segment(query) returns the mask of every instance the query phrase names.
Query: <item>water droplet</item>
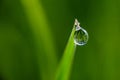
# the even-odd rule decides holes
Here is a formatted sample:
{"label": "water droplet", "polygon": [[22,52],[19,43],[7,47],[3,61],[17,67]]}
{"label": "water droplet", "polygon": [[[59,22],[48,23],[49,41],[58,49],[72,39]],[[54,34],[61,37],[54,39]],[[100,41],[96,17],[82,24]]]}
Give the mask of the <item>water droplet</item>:
{"label": "water droplet", "polygon": [[76,45],[80,45],[81,46],[86,44],[88,40],[88,34],[86,30],[81,27],[80,28],[80,24],[77,20],[76,18],[75,23],[75,29],[74,38],[74,42]]}

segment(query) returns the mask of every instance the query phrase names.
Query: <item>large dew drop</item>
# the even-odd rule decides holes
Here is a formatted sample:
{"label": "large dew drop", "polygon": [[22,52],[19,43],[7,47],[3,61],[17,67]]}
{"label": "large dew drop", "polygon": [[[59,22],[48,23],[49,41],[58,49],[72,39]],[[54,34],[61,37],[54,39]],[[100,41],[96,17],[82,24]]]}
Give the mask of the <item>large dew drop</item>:
{"label": "large dew drop", "polygon": [[86,44],[88,40],[88,34],[86,30],[79,26],[80,24],[76,19],[75,24],[75,28],[74,39],[74,43],[77,45],[81,46]]}

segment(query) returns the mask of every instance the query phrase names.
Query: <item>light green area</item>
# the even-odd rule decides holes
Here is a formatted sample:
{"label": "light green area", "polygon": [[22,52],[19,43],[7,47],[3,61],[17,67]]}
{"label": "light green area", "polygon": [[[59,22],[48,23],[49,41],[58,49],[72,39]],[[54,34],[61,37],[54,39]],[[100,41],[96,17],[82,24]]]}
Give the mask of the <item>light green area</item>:
{"label": "light green area", "polygon": [[[34,38],[35,36],[35,40],[37,51],[38,61],[42,77],[43,80],[53,80],[54,74],[57,63],[57,59],[55,55],[56,55],[55,48],[53,42],[51,33],[49,29],[50,28],[47,21],[44,11],[40,2],[41,1],[35,0],[30,0],[32,1],[26,0],[22,0],[22,3],[25,10],[26,14],[28,18],[29,24],[30,22],[31,27],[30,27],[33,32]],[[42,46],[42,50],[41,49],[41,44]],[[44,65],[43,63],[44,60]],[[41,54],[41,50],[42,52]]]}

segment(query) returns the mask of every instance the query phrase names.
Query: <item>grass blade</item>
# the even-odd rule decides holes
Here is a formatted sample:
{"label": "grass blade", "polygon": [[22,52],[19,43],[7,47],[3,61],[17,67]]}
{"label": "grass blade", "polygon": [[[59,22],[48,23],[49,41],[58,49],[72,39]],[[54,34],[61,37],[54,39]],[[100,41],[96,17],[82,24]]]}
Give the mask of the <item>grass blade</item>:
{"label": "grass blade", "polygon": [[60,64],[58,67],[56,78],[56,80],[68,80],[69,78],[71,68],[73,60],[76,47],[76,45],[74,43],[74,35],[75,29],[75,25],[74,25],[70,36],[69,39],[69,41],[68,42],[65,50]]}
{"label": "grass blade", "polygon": [[35,42],[36,46],[35,46],[37,50],[36,49],[38,60],[38,62],[40,69],[42,80],[53,80],[54,74],[57,62],[56,56],[55,55],[56,53],[54,45],[52,36],[49,28],[51,27],[48,24],[44,10],[41,4],[41,1],[37,0],[21,0],[22,2],[22,4],[26,12],[26,14],[28,18],[28,20],[31,26],[30,27],[32,31],[35,38]]}

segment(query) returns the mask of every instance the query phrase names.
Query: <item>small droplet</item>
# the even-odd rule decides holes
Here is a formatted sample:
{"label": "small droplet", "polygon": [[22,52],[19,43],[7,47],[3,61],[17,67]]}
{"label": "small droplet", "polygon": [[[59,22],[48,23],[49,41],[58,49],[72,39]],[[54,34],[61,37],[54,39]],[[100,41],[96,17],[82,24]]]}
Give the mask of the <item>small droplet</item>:
{"label": "small droplet", "polygon": [[88,34],[86,30],[81,27],[80,28],[80,24],[77,20],[76,18],[75,23],[75,28],[74,39],[74,43],[77,45],[81,46],[86,44],[88,40]]}

